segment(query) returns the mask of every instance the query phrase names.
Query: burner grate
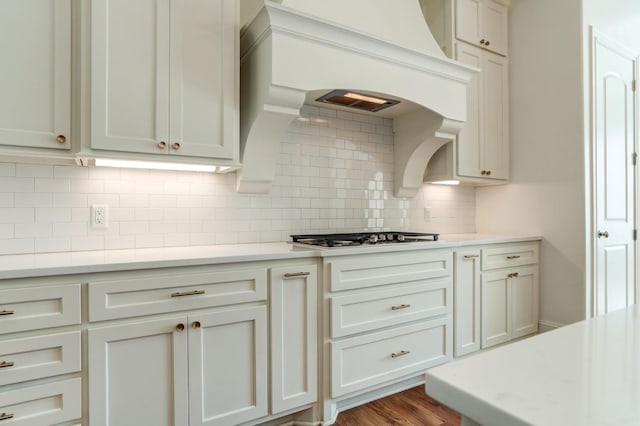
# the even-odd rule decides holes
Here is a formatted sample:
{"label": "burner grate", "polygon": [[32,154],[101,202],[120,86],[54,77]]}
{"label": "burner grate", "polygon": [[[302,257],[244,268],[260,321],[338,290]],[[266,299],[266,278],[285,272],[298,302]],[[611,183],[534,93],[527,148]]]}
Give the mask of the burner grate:
{"label": "burner grate", "polygon": [[293,242],[324,247],[339,247],[360,245],[367,244],[387,244],[426,241],[438,241],[440,234],[434,233],[396,232],[362,232],[359,233],[321,234],[311,234],[291,235]]}

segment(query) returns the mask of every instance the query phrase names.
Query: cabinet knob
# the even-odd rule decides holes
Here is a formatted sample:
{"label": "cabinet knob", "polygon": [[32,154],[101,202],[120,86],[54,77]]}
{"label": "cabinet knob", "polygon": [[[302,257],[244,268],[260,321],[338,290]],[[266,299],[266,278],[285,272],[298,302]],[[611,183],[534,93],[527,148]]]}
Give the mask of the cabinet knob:
{"label": "cabinet knob", "polygon": [[167,147],[167,143],[165,141],[161,141],[158,143],[158,147],[161,149],[165,149]]}
{"label": "cabinet knob", "polygon": [[57,135],[56,140],[58,143],[63,144],[66,142],[66,136],[61,134],[59,135]]}
{"label": "cabinet knob", "polygon": [[199,321],[195,321],[192,323],[192,327],[195,329],[199,329],[201,327],[201,323]]}
{"label": "cabinet knob", "polygon": [[489,46],[490,45],[490,41],[488,40],[485,41],[485,46]]}
{"label": "cabinet knob", "polygon": [[487,176],[491,175],[491,171],[489,170],[487,170],[486,173]]}
{"label": "cabinet knob", "polygon": [[180,323],[178,325],[177,323],[176,329],[179,331],[183,331],[185,327],[184,324]]}
{"label": "cabinet knob", "polygon": [[481,173],[481,175],[486,175],[487,173],[487,171],[486,170],[482,170]]}
{"label": "cabinet knob", "polygon": [[480,42],[481,45],[484,45],[486,41],[484,40],[486,39],[481,39]]}
{"label": "cabinet knob", "polygon": [[179,150],[181,145],[179,144],[181,143],[175,142],[170,146],[175,150]]}

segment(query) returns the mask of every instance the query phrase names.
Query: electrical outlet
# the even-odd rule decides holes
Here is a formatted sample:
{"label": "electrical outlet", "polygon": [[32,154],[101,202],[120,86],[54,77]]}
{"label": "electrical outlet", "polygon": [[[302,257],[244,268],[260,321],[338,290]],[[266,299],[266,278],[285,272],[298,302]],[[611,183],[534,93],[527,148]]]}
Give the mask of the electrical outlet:
{"label": "electrical outlet", "polygon": [[91,227],[94,229],[106,229],[108,226],[108,205],[95,204],[91,206]]}
{"label": "electrical outlet", "polygon": [[424,222],[426,223],[430,223],[431,221],[431,207],[425,207],[424,210]]}

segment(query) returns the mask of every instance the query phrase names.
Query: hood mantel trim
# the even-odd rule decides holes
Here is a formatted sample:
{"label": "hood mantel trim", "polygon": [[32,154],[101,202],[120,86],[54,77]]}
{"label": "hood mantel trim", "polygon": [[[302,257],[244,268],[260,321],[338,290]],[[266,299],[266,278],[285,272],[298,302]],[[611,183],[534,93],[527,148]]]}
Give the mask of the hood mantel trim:
{"label": "hood mantel trim", "polygon": [[442,145],[455,137],[466,117],[466,86],[477,70],[446,58],[395,45],[377,38],[266,0],[265,5],[241,36],[241,161],[243,166],[237,175],[237,192],[268,193],[273,181],[281,142],[291,122],[299,116],[308,91],[343,88],[391,95],[408,100],[421,107],[417,112],[394,118],[394,183],[396,196],[413,197],[420,188],[428,159]]}

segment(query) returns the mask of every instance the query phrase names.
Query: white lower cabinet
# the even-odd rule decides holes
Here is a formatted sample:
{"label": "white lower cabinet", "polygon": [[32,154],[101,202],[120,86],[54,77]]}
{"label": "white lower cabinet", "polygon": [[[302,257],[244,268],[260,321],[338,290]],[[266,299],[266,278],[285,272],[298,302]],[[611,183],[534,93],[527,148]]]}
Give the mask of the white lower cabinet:
{"label": "white lower cabinet", "polygon": [[480,249],[457,251],[455,257],[454,302],[455,321],[454,334],[454,356],[461,356],[480,350]]}
{"label": "white lower cabinet", "polygon": [[267,415],[267,350],[266,309],[264,305],[179,316],[89,329],[89,396],[90,422],[91,426],[108,425],[114,426],[129,425],[233,425]]}
{"label": "white lower cabinet", "polygon": [[293,268],[289,266],[271,269],[270,276],[271,386],[271,395],[272,415],[316,402],[318,393],[317,316],[317,265],[300,266]]}
{"label": "white lower cabinet", "polygon": [[[482,349],[537,332],[538,328],[538,282],[537,245],[529,245],[503,249],[499,248],[483,250],[483,259],[490,259],[494,255],[500,256],[507,262],[512,261],[516,265],[523,263],[533,263],[530,265],[483,271],[481,287]],[[517,253],[533,253],[530,257]],[[505,266],[502,262],[498,261],[495,266]]]}

